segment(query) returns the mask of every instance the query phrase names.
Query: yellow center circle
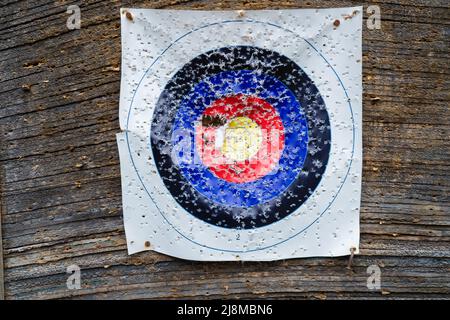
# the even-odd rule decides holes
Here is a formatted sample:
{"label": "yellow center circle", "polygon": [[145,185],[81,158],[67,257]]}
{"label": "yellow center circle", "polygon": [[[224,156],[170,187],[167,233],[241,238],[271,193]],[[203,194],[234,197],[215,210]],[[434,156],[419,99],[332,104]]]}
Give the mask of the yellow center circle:
{"label": "yellow center circle", "polygon": [[229,159],[235,161],[244,161],[249,159],[257,153],[262,142],[262,132],[260,127],[252,120],[246,117],[236,117],[229,122],[225,129],[223,144],[221,149],[223,154]]}

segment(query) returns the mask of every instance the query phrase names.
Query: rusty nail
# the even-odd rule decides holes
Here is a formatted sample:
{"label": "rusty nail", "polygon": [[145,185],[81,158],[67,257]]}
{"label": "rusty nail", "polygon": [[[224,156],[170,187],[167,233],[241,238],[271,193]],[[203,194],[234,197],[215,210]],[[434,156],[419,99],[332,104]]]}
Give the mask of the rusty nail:
{"label": "rusty nail", "polygon": [[350,250],[351,253],[349,259],[347,267],[347,269],[351,270],[352,265],[355,251],[356,251],[356,248],[355,247],[351,247]]}
{"label": "rusty nail", "polygon": [[126,10],[125,15],[128,20],[133,21],[133,16],[128,10],[127,12]]}

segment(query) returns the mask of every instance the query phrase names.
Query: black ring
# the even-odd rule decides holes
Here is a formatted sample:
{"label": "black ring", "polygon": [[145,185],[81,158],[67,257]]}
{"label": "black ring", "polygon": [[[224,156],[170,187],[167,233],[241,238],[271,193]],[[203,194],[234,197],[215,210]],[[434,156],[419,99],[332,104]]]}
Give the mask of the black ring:
{"label": "black ring", "polygon": [[[156,105],[152,122],[151,135],[151,145],[155,162],[161,178],[174,199],[187,211],[196,217],[206,222],[217,226],[236,229],[247,229],[265,226],[285,218],[303,204],[318,186],[328,163],[331,139],[330,124],[325,104],[317,88],[312,81],[300,67],[288,58],[274,51],[250,46],[237,46],[216,49],[197,56],[179,70],[167,84],[162,92]],[[257,70],[263,73],[276,78],[293,92],[305,113],[308,125],[308,152],[301,171],[293,183],[278,197],[250,208],[232,208],[213,202],[193,188],[192,188],[170,156],[172,128],[177,109],[184,97],[189,93],[193,86],[205,78],[224,71],[236,71],[239,70]],[[245,214],[248,209],[257,213],[252,216]],[[153,134],[157,130],[158,134]]]}

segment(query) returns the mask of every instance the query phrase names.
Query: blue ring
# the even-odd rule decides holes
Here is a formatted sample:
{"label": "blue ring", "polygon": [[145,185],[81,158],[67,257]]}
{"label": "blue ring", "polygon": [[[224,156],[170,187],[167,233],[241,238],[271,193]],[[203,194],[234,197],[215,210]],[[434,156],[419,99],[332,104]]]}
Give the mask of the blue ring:
{"label": "blue ring", "polygon": [[[214,202],[229,206],[244,207],[250,207],[274,198],[285,191],[295,179],[301,170],[307,154],[308,138],[307,122],[303,110],[292,92],[282,82],[275,78],[267,75],[259,75],[249,70],[240,70],[236,71],[226,71],[207,78],[197,84],[182,102],[177,111],[173,128],[174,133],[182,132],[182,135],[172,134],[172,144],[182,144],[190,149],[179,151],[178,165],[188,182],[199,192]],[[195,133],[195,124],[201,117],[204,111],[212,102],[225,96],[239,94],[258,96],[271,104],[277,111],[283,123],[285,130],[285,147],[282,153],[277,167],[270,173],[254,181],[243,183],[232,183],[217,177],[200,161],[191,161],[192,157],[185,157],[186,152],[195,152],[194,159],[200,159],[196,148],[189,143],[183,143],[183,139],[193,140]]]}

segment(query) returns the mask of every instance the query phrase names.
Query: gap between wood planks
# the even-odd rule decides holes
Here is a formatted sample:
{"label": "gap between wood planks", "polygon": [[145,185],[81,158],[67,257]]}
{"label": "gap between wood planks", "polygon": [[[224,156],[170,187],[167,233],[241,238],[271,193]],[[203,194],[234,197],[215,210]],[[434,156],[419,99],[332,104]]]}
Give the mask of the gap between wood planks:
{"label": "gap between wood planks", "polygon": [[4,210],[3,209],[3,197],[1,193],[2,187],[1,189],[2,184],[2,180],[1,171],[0,174],[0,300],[4,300],[5,299],[4,290],[4,273],[3,252],[3,247],[2,238],[3,240],[2,231],[2,218]]}

